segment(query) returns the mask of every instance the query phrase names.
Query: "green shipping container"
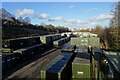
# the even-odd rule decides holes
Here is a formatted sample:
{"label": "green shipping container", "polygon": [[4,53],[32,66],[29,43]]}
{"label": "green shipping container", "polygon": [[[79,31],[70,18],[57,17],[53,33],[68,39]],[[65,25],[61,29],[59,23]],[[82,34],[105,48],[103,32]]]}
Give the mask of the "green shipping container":
{"label": "green shipping container", "polygon": [[72,65],[72,77],[73,79],[77,79],[82,80],[80,79],[84,80],[83,79],[87,80],[85,79],[90,79],[90,64],[89,60],[81,58],[76,57],[73,62]]}
{"label": "green shipping container", "polygon": [[100,43],[100,39],[96,37],[86,37],[88,38],[84,37],[86,38],[82,37],[74,37],[76,38],[71,38],[70,44],[73,45],[82,46],[86,46],[86,47],[90,46],[95,47],[99,47]]}
{"label": "green shipping container", "polygon": [[78,37],[74,38],[71,38],[71,45],[84,46],[88,46],[88,38]]}
{"label": "green shipping container", "polygon": [[95,47],[99,47],[100,45],[100,38],[95,37],[91,37],[90,39],[89,37],[89,46]]}
{"label": "green shipping container", "polygon": [[40,39],[42,43],[47,44],[52,42],[52,36],[51,35],[48,35],[44,36],[40,36]]}
{"label": "green shipping container", "polygon": [[55,58],[51,63],[50,61],[50,65],[49,63],[45,68],[40,71],[40,78],[44,80],[46,80],[47,76],[46,78],[47,70],[55,64],[61,59],[64,57],[61,55],[59,55],[59,56]]}
{"label": "green shipping container", "polygon": [[23,48],[27,46],[26,43],[27,39],[25,38],[16,38],[18,39],[13,39],[3,40],[2,43],[2,47],[6,49],[10,49],[10,52],[18,49]]}
{"label": "green shipping container", "polygon": [[79,38],[71,38],[70,44],[73,45],[80,46],[81,42],[80,44],[81,39]]}
{"label": "green shipping container", "polygon": [[31,37],[27,38],[27,44],[28,46],[32,46],[38,44],[40,44],[41,43],[40,38],[41,37],[36,37],[38,36],[35,37]]}

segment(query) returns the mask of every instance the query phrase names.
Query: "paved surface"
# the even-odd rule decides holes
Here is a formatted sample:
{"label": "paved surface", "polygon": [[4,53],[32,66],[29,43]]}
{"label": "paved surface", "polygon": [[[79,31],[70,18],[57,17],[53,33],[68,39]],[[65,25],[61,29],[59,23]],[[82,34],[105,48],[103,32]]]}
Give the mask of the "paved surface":
{"label": "paved surface", "polygon": [[105,51],[105,53],[108,58],[112,63],[119,72],[120,72],[120,52],[117,52]]}
{"label": "paved surface", "polygon": [[[39,76],[40,75],[40,71],[54,59],[59,55],[60,51],[60,49],[56,49],[58,50],[53,50],[53,52],[49,51],[43,54],[47,54],[47,55],[46,55],[41,58],[40,58],[37,60],[33,62],[18,70],[9,76],[8,75],[7,79],[12,78],[22,78],[23,79],[24,78],[26,80],[33,78],[35,78]],[[48,54],[46,53],[50,53]]]}

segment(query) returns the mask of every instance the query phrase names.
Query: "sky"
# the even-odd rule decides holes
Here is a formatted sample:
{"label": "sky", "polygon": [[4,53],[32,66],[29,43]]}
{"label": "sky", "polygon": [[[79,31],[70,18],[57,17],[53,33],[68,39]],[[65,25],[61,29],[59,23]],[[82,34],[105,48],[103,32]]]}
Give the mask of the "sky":
{"label": "sky", "polygon": [[76,28],[77,29],[88,28],[92,28],[96,25],[99,24],[103,26],[107,26],[109,25],[109,21],[113,16],[110,11],[114,9],[114,2],[3,2],[2,5],[2,7],[6,9],[9,12],[15,15],[16,17],[17,18],[21,16],[24,18],[28,16],[29,17],[31,18],[31,23],[34,24],[52,24],[56,26],[59,25],[61,25],[69,28],[72,29]]}

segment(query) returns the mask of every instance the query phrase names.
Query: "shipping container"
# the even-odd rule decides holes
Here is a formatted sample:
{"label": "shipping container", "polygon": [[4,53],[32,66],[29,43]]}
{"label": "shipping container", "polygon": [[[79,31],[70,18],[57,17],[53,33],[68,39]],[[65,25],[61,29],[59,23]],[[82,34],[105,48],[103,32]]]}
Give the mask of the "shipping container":
{"label": "shipping container", "polygon": [[95,47],[99,47],[100,43],[100,39],[96,37],[75,37],[70,39],[72,40],[70,41],[71,45],[84,46],[88,47],[89,46]]}
{"label": "shipping container", "polygon": [[53,42],[54,46],[55,47],[59,47],[63,45],[64,43],[64,38],[60,39],[56,41]]}
{"label": "shipping container", "polygon": [[80,46],[81,44],[81,39],[76,37],[75,38],[71,38],[70,44],[73,45]]}
{"label": "shipping container", "polygon": [[33,46],[29,47],[23,48],[13,51],[14,54],[18,54],[15,56],[18,57],[22,60],[28,59],[29,57],[35,53],[35,46]]}
{"label": "shipping container", "polygon": [[47,70],[47,74],[46,75],[48,80],[69,80],[70,78],[70,66],[69,64],[69,68],[66,61],[65,60],[61,60],[59,61],[50,68]]}
{"label": "shipping container", "polygon": [[44,36],[40,36],[40,39],[42,43],[47,44],[52,43],[52,35],[46,35]]}
{"label": "shipping container", "polygon": [[2,53],[11,53],[12,52],[10,48],[2,48]]}
{"label": "shipping container", "polygon": [[77,57],[76,57],[72,63],[72,76],[73,80],[75,79],[75,80],[77,79],[82,80],[80,79],[84,80],[82,79],[87,80],[91,78],[90,71],[90,61],[89,60]]}
{"label": "shipping container", "polygon": [[59,54],[62,55],[67,59],[69,59],[68,63],[72,63],[72,62],[76,56],[76,53],[72,52],[64,52],[64,51]]}
{"label": "shipping container", "polygon": [[7,61],[5,55],[2,55],[2,72],[3,74],[6,70],[7,72]]}
{"label": "shipping container", "polygon": [[2,54],[2,70],[3,72],[6,71],[11,68],[15,66],[16,62],[16,59],[14,54],[13,53],[5,54],[6,53]]}
{"label": "shipping container", "polygon": [[61,52],[72,52],[73,53],[76,48],[76,46],[69,45],[65,45],[61,50]]}
{"label": "shipping container", "polygon": [[38,53],[42,54],[42,52],[46,49],[44,44],[39,44],[35,46],[35,54],[40,54]]}
{"label": "shipping container", "polygon": [[31,37],[27,38],[27,44],[28,46],[32,46],[37,44],[41,44],[40,37]]}
{"label": "shipping container", "polygon": [[68,79],[72,78],[72,64],[71,59],[73,54],[72,53],[64,52],[62,53],[50,63],[47,67],[46,69],[45,67],[45,69],[41,71],[41,78],[47,80],[70,80]]}
{"label": "shipping container", "polygon": [[61,59],[64,57],[61,55],[60,55],[56,57],[53,61],[48,64],[47,65],[44,69],[41,70],[40,74],[40,78],[44,80],[48,79],[47,78],[46,73],[47,75],[47,70],[55,64]]}
{"label": "shipping container", "polygon": [[54,41],[60,39],[61,35],[59,34],[53,34],[52,37],[52,41]]}
{"label": "shipping container", "polygon": [[53,43],[55,47],[59,47],[70,41],[70,38],[68,37],[64,37],[66,38],[62,38],[53,42]]}
{"label": "shipping container", "polygon": [[25,38],[18,38],[20,39],[15,39],[3,40],[2,42],[2,46],[3,48],[9,50],[7,49],[12,50],[10,52],[18,49],[26,47],[27,46],[26,42],[27,44],[27,39]]}
{"label": "shipping container", "polygon": [[63,52],[62,56],[65,56],[61,59],[55,64],[47,70],[47,74],[46,75],[48,79],[52,79],[55,80],[53,79],[58,80],[58,79],[61,80],[69,80],[71,78],[72,74],[71,70],[72,72],[71,60],[72,54],[66,53],[68,54],[64,53]]}
{"label": "shipping container", "polygon": [[91,37],[90,39],[89,37],[89,46],[96,47],[100,47],[100,38],[95,37]]}
{"label": "shipping container", "polygon": [[54,47],[58,47],[63,43],[59,40],[53,42],[54,46]]}
{"label": "shipping container", "polygon": [[100,48],[93,48],[94,59],[97,61],[98,61],[102,60],[102,56],[103,52]]}

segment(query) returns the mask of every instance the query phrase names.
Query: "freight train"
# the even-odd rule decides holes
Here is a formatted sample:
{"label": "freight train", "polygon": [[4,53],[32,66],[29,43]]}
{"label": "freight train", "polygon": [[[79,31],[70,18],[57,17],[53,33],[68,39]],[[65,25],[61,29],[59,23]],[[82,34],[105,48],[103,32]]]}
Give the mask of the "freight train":
{"label": "freight train", "polygon": [[[9,69],[16,65],[17,64],[21,63],[22,62],[26,61],[35,55],[40,54],[41,54],[50,49],[54,48],[58,47],[57,48],[63,45],[68,42],[69,42],[70,39],[67,37],[61,36],[61,34],[54,34],[52,35],[37,36],[33,37],[26,37],[14,39],[3,40],[2,43],[2,62],[3,70],[2,68],[3,73],[7,71],[7,69]],[[59,42],[59,41],[63,43],[56,44],[55,42]]]}

